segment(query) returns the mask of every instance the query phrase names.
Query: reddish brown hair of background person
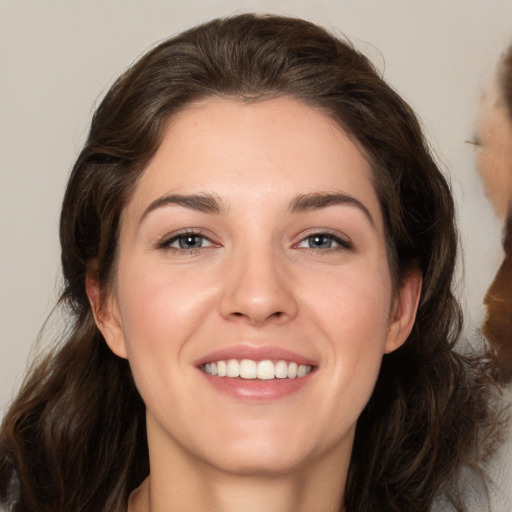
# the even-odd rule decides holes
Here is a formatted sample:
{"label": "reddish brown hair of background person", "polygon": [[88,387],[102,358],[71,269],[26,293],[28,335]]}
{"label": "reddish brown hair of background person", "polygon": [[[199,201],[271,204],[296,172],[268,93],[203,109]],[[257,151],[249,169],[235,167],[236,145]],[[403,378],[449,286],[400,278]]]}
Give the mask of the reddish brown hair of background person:
{"label": "reddish brown hair of background person", "polygon": [[503,382],[510,382],[512,378],[512,208],[510,208],[504,229],[503,247],[505,252],[505,257],[484,299],[484,303],[487,308],[487,315],[483,327],[483,332],[496,351],[496,366],[498,379]]}

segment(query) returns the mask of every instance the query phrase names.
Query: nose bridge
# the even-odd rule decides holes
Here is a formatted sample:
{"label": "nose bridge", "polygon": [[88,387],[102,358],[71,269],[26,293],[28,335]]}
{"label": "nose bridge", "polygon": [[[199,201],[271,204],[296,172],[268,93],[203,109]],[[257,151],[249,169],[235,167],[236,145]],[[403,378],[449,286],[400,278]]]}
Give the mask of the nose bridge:
{"label": "nose bridge", "polygon": [[274,246],[267,241],[267,243],[247,243],[233,249],[226,271],[226,278],[221,301],[221,311],[223,316],[243,318],[251,324],[259,324],[269,321],[284,321],[295,316],[297,307],[287,266],[286,257],[279,248]]}

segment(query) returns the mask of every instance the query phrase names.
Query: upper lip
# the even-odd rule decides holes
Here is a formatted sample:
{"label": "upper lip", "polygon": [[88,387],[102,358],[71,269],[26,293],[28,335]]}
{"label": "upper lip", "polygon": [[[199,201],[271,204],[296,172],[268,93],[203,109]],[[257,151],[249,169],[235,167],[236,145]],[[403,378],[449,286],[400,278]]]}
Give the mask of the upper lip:
{"label": "upper lip", "polygon": [[295,362],[301,365],[318,366],[313,359],[299,354],[293,351],[280,347],[268,345],[255,345],[242,343],[236,345],[230,346],[213,351],[201,357],[195,361],[195,365],[198,367],[210,362],[233,359],[249,359],[257,361],[268,360],[275,360],[273,361],[284,360],[290,362]]}

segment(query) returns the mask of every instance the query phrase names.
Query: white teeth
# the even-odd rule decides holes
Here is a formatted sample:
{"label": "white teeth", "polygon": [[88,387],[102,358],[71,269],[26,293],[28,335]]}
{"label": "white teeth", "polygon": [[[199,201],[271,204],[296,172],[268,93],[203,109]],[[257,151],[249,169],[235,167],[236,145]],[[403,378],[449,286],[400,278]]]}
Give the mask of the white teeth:
{"label": "white teeth", "polygon": [[240,377],[243,379],[255,379],[257,376],[257,366],[255,361],[247,359],[243,359],[240,363]]}
{"label": "white teeth", "polygon": [[219,377],[223,377],[227,376],[227,365],[225,361],[218,361],[217,364],[217,369],[218,375]]}
{"label": "white teeth", "polygon": [[302,377],[306,375],[307,374],[307,370],[306,366],[302,365],[299,365],[297,372],[297,377]]}
{"label": "white teeth", "polygon": [[289,364],[288,369],[288,378],[295,378],[297,375],[297,371],[298,367],[297,363],[293,362]]}
{"label": "white teeth", "polygon": [[230,377],[234,378],[239,376],[240,374],[240,366],[236,360],[229,360],[227,363],[227,376]]}
{"label": "white teeth", "polygon": [[275,374],[276,378],[280,378],[280,379],[289,377],[288,376],[288,365],[285,361],[279,360],[281,361],[278,361],[275,367]]}
{"label": "white teeth", "polygon": [[288,362],[281,360],[274,362],[270,360],[255,361],[248,359],[243,359],[239,361],[234,358],[229,360],[221,360],[214,362],[206,363],[202,368],[205,373],[222,377],[266,380],[303,377],[311,372],[312,367],[308,365],[299,365],[295,362]]}
{"label": "white teeth", "polygon": [[257,379],[268,380],[275,378],[275,366],[273,362],[268,360],[264,360],[259,362],[257,366]]}

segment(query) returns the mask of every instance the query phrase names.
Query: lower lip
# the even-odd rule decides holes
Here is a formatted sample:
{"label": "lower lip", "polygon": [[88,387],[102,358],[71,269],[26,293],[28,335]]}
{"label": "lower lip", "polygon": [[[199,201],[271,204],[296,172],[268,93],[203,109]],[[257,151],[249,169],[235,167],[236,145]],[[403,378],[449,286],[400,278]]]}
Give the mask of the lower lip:
{"label": "lower lip", "polygon": [[271,401],[283,398],[297,392],[307,385],[314,374],[314,371],[303,377],[291,379],[274,379],[270,380],[248,379],[221,377],[211,375],[199,370],[213,388],[232,397],[247,401]]}

